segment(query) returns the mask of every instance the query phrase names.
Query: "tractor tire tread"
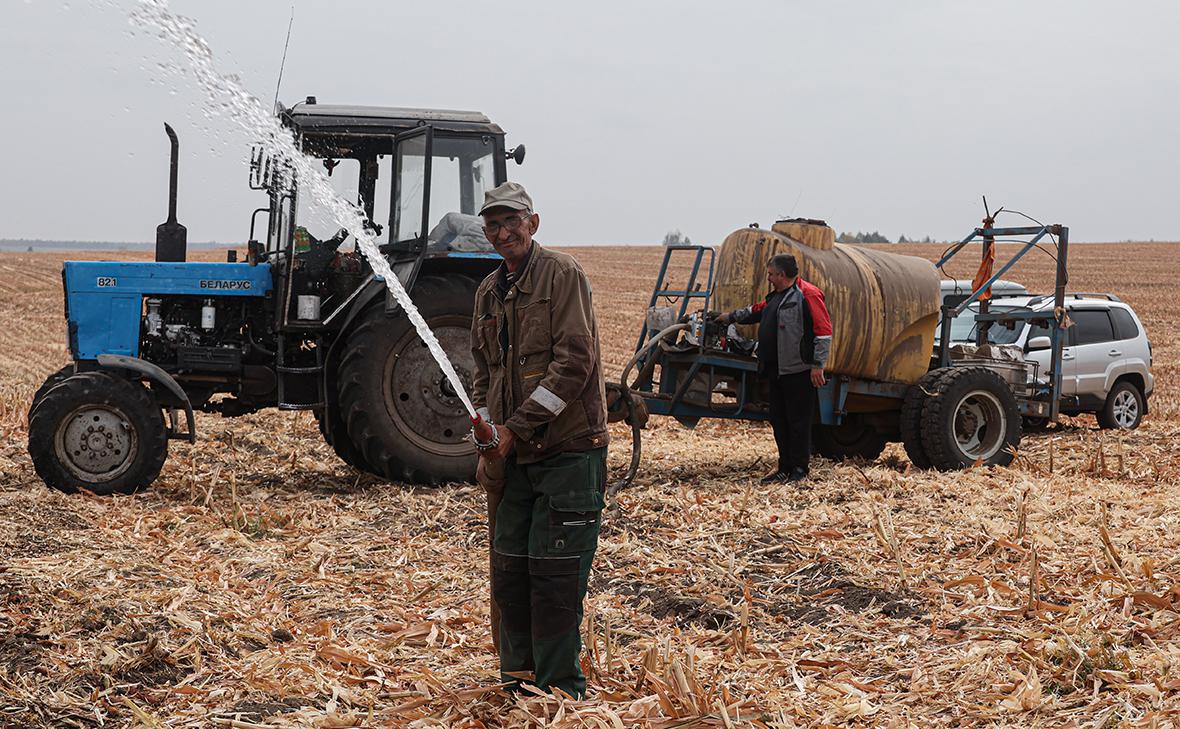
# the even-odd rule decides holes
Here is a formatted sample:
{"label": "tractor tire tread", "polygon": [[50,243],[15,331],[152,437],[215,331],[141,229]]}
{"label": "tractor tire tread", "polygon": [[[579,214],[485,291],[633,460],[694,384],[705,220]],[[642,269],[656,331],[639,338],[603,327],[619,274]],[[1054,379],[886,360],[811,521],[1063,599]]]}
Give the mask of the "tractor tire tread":
{"label": "tractor tire tread", "polygon": [[48,376],[39,388],[35,392],[32,399],[27,419],[31,420],[33,412],[38,406],[46,393],[58,385],[67,378],[75,373],[75,367],[74,363],[70,363]]}
{"label": "tractor tire tread", "polygon": [[[373,397],[360,370],[378,357],[375,348],[382,342],[391,337],[390,328],[396,322],[404,322],[404,326],[411,326],[402,313],[395,318],[385,316],[383,299],[359,316],[361,320],[349,336],[337,370],[337,390],[341,416],[349,439],[363,460],[361,468],[387,480],[412,484],[437,485],[445,481],[439,475],[413,465],[393,451],[388,436],[384,437],[374,422]],[[434,301],[452,301],[473,298],[477,283],[470,278],[456,274],[447,276],[423,276],[416,285],[415,292],[422,292],[423,307]]]}

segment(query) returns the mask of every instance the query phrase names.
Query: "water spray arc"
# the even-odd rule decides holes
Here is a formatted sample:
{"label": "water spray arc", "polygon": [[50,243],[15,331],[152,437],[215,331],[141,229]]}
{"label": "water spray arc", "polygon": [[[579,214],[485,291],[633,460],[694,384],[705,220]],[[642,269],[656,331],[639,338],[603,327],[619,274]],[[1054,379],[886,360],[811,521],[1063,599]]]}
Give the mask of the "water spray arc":
{"label": "water spray arc", "polygon": [[254,135],[264,148],[291,165],[296,178],[307,187],[315,202],[339,225],[352,235],[378,278],[383,280],[427,346],[471,418],[476,419],[475,410],[462,382],[442,347],[378,247],[368,226],[364,211],[335,192],[326,174],[297,147],[291,134],[242,84],[235,76],[220,73],[214,64],[212,48],[196,31],[193,22],[172,12],[166,0],[142,0],[131,20],[142,27],[154,28],[162,40],[182,50],[193,78],[204,93],[209,113],[227,118],[248,134]]}

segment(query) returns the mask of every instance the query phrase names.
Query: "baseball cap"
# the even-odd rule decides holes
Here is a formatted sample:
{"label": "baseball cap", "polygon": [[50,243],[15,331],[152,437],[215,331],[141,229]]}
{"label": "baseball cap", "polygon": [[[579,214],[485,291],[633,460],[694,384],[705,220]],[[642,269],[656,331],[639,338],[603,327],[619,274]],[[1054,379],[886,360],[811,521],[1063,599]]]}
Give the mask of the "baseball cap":
{"label": "baseball cap", "polygon": [[533,210],[533,201],[525,189],[520,183],[508,181],[484,193],[484,203],[480,210],[481,215],[491,208],[504,207],[516,210]]}

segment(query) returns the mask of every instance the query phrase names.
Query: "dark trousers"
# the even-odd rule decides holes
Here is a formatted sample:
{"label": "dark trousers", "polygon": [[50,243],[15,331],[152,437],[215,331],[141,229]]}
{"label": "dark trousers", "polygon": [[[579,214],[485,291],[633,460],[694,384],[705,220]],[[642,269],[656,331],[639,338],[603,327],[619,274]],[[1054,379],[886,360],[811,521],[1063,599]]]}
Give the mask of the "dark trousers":
{"label": "dark trousers", "polygon": [[808,470],[811,450],[811,428],[816,399],[816,389],[811,382],[809,369],[799,373],[770,376],[770,393],[769,414],[778,450],[778,470],[788,474],[794,467]]}
{"label": "dark trousers", "polygon": [[606,448],[589,451],[559,454],[538,463],[521,465],[511,456],[506,463],[504,493],[497,512],[492,557],[492,593],[501,614],[500,635],[500,666],[503,681],[527,680],[543,689],[557,688],[579,699],[585,692],[586,682],[580,664],[580,627],[591,564],[596,550],[604,498]]}

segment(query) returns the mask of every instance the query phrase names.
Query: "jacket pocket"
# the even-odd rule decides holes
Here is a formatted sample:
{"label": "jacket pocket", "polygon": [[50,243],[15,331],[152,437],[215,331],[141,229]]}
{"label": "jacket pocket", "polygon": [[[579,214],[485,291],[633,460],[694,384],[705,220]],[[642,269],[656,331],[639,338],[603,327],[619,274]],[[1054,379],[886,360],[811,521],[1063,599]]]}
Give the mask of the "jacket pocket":
{"label": "jacket pocket", "polygon": [[551,318],[549,304],[551,299],[543,298],[518,307],[516,314],[519,356],[524,357],[541,353],[551,353],[552,345]]}
{"label": "jacket pocket", "polygon": [[500,345],[498,321],[495,316],[480,320],[478,328],[479,333],[476,346],[484,351],[486,360],[489,365],[502,365],[502,353]]}

